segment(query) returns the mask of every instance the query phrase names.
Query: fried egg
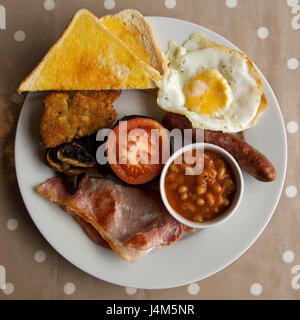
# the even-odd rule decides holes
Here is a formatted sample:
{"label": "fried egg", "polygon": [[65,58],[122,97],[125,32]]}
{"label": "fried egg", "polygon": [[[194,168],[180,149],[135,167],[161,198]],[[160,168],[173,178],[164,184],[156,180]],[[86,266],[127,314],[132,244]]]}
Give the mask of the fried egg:
{"label": "fried egg", "polygon": [[159,88],[157,102],[160,107],[166,111],[185,115],[191,122],[194,128],[199,128],[227,132],[238,132],[249,128],[257,117],[262,98],[262,90],[261,81],[255,68],[249,58],[239,51],[218,45],[206,38],[201,34],[195,32],[181,47],[171,40],[169,44],[169,49],[165,54],[168,64],[168,68],[162,79],[158,84]]}

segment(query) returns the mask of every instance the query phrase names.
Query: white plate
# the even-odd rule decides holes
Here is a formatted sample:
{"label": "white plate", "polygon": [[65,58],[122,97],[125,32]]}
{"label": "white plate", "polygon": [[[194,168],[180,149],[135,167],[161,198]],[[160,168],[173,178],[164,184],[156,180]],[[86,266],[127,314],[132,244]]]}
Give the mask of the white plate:
{"label": "white plate", "polygon": [[[277,179],[271,183],[262,183],[244,173],[245,188],[244,195],[238,212],[227,222],[216,228],[197,232],[190,234],[177,243],[170,246],[155,250],[135,264],[128,263],[120,259],[114,252],[101,248],[92,242],[77,223],[57,206],[40,196],[33,188],[55,174],[44,163],[40,152],[39,139],[39,118],[43,108],[41,94],[28,94],[19,119],[16,137],[15,153],[16,169],[19,186],[26,206],[34,222],[44,237],[59,253],[73,264],[84,271],[100,279],[119,285],[138,288],[157,289],[174,287],[184,285],[207,277],[219,271],[230,264],[243,254],[257,239],[271,218],[279,199],[284,182],[287,158],[287,148],[285,128],[279,105],[271,88],[261,73],[263,87],[269,102],[269,107],[256,126],[245,133],[245,139],[264,153],[273,163],[277,171]],[[162,17],[149,17],[154,33],[162,50],[166,50],[168,41],[175,40],[180,44],[189,37],[191,33],[202,32],[210,39],[220,44],[235,48],[231,43],[220,36],[200,26],[184,21]],[[129,114],[145,114],[159,118],[164,114],[159,108],[155,106],[155,100],[147,94],[137,91],[123,92],[115,106],[120,115]]]}

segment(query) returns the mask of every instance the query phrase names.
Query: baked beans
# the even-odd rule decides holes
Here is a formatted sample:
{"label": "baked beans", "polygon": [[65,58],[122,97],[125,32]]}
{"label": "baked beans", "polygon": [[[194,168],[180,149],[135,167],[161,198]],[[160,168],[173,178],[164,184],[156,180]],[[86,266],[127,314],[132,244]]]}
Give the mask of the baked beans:
{"label": "baked beans", "polygon": [[[232,170],[226,161],[218,154],[212,151],[205,151],[202,159],[204,167],[202,173],[198,175],[186,175],[185,171],[187,167],[194,167],[183,160],[183,164],[178,164],[172,163],[167,172],[165,182],[165,190],[167,199],[170,205],[177,213],[190,220],[197,222],[209,220],[214,218],[223,213],[231,203],[234,197],[236,190],[236,182]],[[193,150],[193,156],[195,156],[195,150]]]}

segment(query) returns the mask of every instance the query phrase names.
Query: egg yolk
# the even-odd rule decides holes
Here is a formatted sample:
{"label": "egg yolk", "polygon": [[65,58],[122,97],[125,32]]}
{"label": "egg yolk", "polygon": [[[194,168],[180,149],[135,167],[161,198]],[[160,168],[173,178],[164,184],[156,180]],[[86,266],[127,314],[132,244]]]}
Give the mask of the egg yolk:
{"label": "egg yolk", "polygon": [[230,104],[232,99],[230,95],[231,90],[226,80],[216,69],[210,69],[195,77],[186,84],[184,88],[185,102],[186,107],[190,110],[201,114],[215,115],[224,109]]}

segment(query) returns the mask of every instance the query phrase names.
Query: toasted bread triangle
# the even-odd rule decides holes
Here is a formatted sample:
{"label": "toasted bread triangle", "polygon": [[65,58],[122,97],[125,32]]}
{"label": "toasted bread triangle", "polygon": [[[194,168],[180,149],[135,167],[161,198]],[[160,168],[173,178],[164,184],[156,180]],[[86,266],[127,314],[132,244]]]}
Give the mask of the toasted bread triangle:
{"label": "toasted bread triangle", "polygon": [[141,60],[121,41],[110,31],[106,28],[94,14],[85,9],[77,11],[63,34],[29,76],[23,81],[18,89],[19,92],[26,91],[57,90],[97,90],[120,89],[146,89],[156,87],[155,82],[161,78],[159,72]]}
{"label": "toasted bread triangle", "polygon": [[141,13],[133,9],[126,9],[113,15],[107,15],[100,18],[100,21],[113,33],[122,41],[142,60],[163,74],[167,68],[167,64],[157,44],[150,25]]}

